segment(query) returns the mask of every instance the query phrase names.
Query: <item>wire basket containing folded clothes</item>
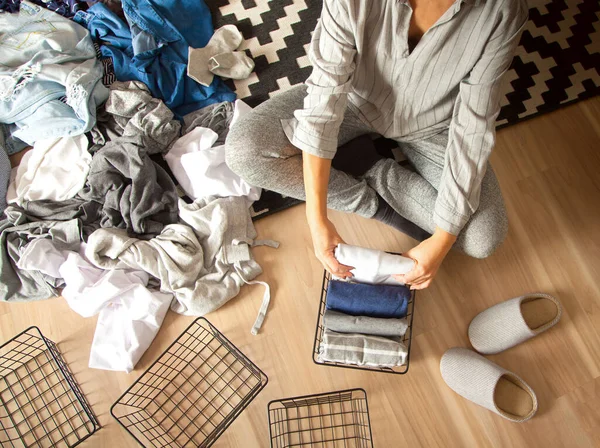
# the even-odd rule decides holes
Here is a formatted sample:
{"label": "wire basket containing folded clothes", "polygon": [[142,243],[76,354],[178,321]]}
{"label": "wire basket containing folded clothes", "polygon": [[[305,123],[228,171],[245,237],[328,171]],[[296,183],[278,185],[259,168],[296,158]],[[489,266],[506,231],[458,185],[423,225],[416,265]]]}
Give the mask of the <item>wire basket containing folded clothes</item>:
{"label": "wire basket containing folded clothes", "polygon": [[221,333],[204,318],[197,318],[177,339],[111,407],[111,415],[144,447],[208,447],[213,445],[218,438],[251,402],[266,385],[268,377],[240,351]]}
{"label": "wire basket containing folded clothes", "polygon": [[412,269],[412,260],[394,254],[346,245],[339,245],[336,251],[336,258],[343,264],[356,267],[352,281],[335,280],[326,270],[324,274],[313,351],[313,361],[318,364],[399,374],[407,373],[409,366],[415,292],[394,280],[384,271],[402,273]]}
{"label": "wire basket containing folded clothes", "polygon": [[271,401],[268,407],[271,448],[304,447],[319,447],[372,448],[372,437],[366,392],[361,388],[327,393],[282,399]]}
{"label": "wire basket containing folded clothes", "polygon": [[0,347],[0,447],[73,447],[78,445],[97,431],[101,426],[64,361],[55,343],[43,336],[38,327],[30,327],[7,342]]}

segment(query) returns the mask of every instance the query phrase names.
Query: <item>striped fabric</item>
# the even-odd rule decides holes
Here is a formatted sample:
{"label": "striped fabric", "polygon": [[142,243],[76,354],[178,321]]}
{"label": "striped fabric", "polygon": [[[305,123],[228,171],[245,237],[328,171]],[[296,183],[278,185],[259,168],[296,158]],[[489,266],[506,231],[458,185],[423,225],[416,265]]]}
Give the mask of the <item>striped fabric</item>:
{"label": "striped fabric", "polygon": [[457,0],[424,35],[411,52],[408,42],[408,32],[412,11],[409,0],[324,0],[321,19],[314,32],[309,54],[314,70],[306,82],[308,90],[303,109],[296,111],[294,120],[284,123],[284,129],[294,146],[317,156],[332,159],[336,151],[338,130],[347,107],[351,108],[373,131],[400,142],[423,140],[449,128],[449,138],[434,216],[435,224],[454,235],[458,233],[479,205],[480,186],[495,139],[495,120],[500,110],[501,76],[508,68],[527,18],[526,0]]}
{"label": "striped fabric", "polygon": [[375,336],[359,334],[338,333],[328,329],[324,329],[318,357],[319,361],[335,362],[362,366],[385,367],[393,367],[405,364],[408,352],[406,346],[398,339],[387,338],[379,336]]}

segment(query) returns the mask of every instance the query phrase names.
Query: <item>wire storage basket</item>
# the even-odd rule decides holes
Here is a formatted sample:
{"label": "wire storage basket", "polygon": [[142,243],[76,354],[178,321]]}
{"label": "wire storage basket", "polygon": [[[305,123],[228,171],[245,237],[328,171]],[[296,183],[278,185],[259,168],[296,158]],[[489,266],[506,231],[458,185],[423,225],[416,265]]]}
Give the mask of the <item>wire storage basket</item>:
{"label": "wire storage basket", "polygon": [[111,407],[111,414],[143,447],[210,447],[268,383],[268,377],[214,327],[205,318],[198,318],[171,345]]}
{"label": "wire storage basket", "polygon": [[350,448],[373,448],[372,437],[366,392],[362,389],[347,390],[271,401],[268,407],[271,448],[306,447],[335,448],[339,447]]}
{"label": "wire storage basket", "polygon": [[20,447],[75,447],[98,430],[100,425],[74,378],[64,361],[55,343],[45,337],[37,327],[30,327],[7,342],[0,346],[0,446],[13,448]]}
{"label": "wire storage basket", "polygon": [[413,324],[415,295],[415,290],[411,291],[410,299],[409,299],[406,318],[408,322],[408,327],[402,339],[407,348],[407,352],[406,363],[398,367],[372,366],[367,365],[363,366],[318,360],[319,350],[323,337],[324,328],[323,318],[326,308],[327,293],[331,276],[327,271],[324,271],[321,294],[320,304],[319,308],[313,348],[313,360],[316,364],[339,367],[375,371],[396,374],[404,374],[408,372],[409,366]]}

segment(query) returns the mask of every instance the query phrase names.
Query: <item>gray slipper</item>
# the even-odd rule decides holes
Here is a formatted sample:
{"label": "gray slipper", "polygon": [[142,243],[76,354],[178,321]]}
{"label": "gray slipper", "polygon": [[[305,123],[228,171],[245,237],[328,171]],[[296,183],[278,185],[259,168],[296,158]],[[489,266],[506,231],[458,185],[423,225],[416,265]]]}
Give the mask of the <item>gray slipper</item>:
{"label": "gray slipper", "polygon": [[469,325],[468,335],[473,348],[481,354],[495,354],[512,347],[533,337],[554,326],[560,319],[563,310],[558,300],[551,295],[540,293],[534,293],[504,301],[485,310],[476,316]]}
{"label": "gray slipper", "polygon": [[443,356],[440,363],[441,375],[448,386],[463,397],[513,422],[524,422],[533,417],[538,408],[538,402],[534,391],[521,378],[474,352],[463,348],[451,348]]}

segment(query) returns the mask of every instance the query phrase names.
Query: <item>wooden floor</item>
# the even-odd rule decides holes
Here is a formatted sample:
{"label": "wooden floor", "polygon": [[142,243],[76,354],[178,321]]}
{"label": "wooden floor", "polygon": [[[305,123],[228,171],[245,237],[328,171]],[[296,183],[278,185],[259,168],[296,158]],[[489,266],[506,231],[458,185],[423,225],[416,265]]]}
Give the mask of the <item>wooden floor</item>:
{"label": "wooden floor", "polygon": [[[417,295],[413,342],[409,374],[402,376],[363,372],[315,365],[311,357],[323,269],[313,256],[302,205],[257,222],[259,237],[280,240],[281,249],[257,248],[254,252],[265,272],[259,279],[269,282],[273,292],[272,306],[259,336],[249,334],[261,301],[262,286],[245,287],[239,296],[207,318],[269,376],[268,385],[213,446],[250,448],[270,446],[266,404],[272,399],[358,387],[367,390],[374,447],[600,447],[600,97],[499,131],[492,162],[504,193],[510,221],[509,237],[500,249],[488,260],[475,260],[454,252],[449,255],[431,288]],[[439,373],[440,356],[450,347],[469,347],[467,325],[477,313],[498,302],[536,290],[556,295],[565,307],[561,322],[549,332],[490,359],[524,378],[538,394],[539,412],[530,422],[513,424],[461,398],[446,386]],[[85,447],[135,447],[135,442],[110,416],[109,407],[193,319],[169,313],[154,343],[131,374],[87,369],[87,364],[96,318],[84,319],[70,310],[61,298],[31,304],[0,304],[0,336],[3,341],[31,325],[38,325],[46,336],[57,342],[104,428],[81,445]],[[348,243],[393,251],[409,250],[413,241],[379,224],[355,216],[331,213],[332,220]]]}

